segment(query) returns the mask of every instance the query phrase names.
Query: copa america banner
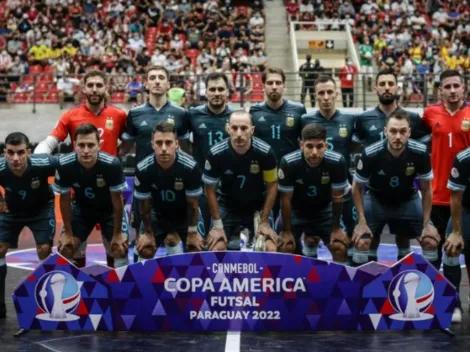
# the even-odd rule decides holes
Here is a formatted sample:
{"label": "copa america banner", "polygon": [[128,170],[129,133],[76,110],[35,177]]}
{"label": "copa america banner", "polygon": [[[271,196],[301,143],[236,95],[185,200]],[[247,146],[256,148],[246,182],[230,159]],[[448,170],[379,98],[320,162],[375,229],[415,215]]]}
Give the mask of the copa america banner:
{"label": "copa america banner", "polygon": [[265,331],[336,330],[393,330],[449,328],[457,296],[455,288],[420,255],[411,254],[392,267],[371,263],[356,269],[327,262],[293,255],[251,252],[211,252],[170,256],[130,265],[116,270],[101,266],[94,266],[80,270],[59,255],[52,255],[30,275],[15,291],[13,297],[20,327],[24,329],[96,331]]}

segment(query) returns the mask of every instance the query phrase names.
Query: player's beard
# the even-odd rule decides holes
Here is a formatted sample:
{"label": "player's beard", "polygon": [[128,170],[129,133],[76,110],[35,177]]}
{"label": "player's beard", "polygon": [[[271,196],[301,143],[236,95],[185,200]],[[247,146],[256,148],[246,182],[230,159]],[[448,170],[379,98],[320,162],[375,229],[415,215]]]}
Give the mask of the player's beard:
{"label": "player's beard", "polygon": [[396,99],[396,95],[395,95],[391,93],[384,93],[381,95],[379,95],[379,100],[381,104],[386,105],[390,105],[394,103]]}
{"label": "player's beard", "polygon": [[91,95],[86,95],[86,99],[89,105],[100,105],[103,101],[105,97],[105,96],[103,93],[102,95],[96,94],[89,94]]}
{"label": "player's beard", "polygon": [[224,106],[225,102],[224,99],[220,98],[219,97],[217,103],[214,103],[214,100],[209,101],[208,103],[210,107],[216,110],[220,109]]}
{"label": "player's beard", "polygon": [[282,95],[278,92],[270,92],[272,93],[268,94],[268,99],[272,102],[278,102],[281,98],[282,100]]}

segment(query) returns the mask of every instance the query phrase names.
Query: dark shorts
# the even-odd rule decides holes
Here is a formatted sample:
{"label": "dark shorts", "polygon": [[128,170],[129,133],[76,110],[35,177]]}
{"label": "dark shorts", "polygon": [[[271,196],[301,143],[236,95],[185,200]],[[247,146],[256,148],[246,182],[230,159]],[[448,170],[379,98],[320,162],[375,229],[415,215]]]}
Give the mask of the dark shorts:
{"label": "dark shorts", "polygon": [[43,208],[39,214],[33,217],[19,217],[12,213],[0,214],[0,243],[8,243],[10,248],[17,248],[19,235],[24,227],[28,227],[31,231],[35,239],[36,245],[45,245],[47,244],[52,245],[56,227],[55,210],[54,205],[52,202],[50,205]]}
{"label": "dark shorts", "polygon": [[377,198],[370,194],[364,194],[364,210],[367,223],[375,238],[379,239],[385,225],[388,224],[390,229],[390,233],[410,238],[416,238],[422,235],[423,224],[423,216],[422,201],[417,193],[409,200],[396,205],[390,205],[381,203]]}
{"label": "dark shorts", "polygon": [[[461,224],[462,230],[462,236],[466,241],[470,240],[470,210],[466,209],[463,209],[462,212]],[[446,232],[446,236],[450,234],[452,232],[453,226],[452,222],[452,218],[450,217],[447,225]],[[467,243],[465,243],[465,249],[467,249]]]}
{"label": "dark shorts", "polygon": [[432,206],[431,215],[431,220],[433,224],[436,228],[443,239],[446,232],[446,231],[450,218],[451,211],[449,206],[434,205]]}
{"label": "dark shorts", "polygon": [[[103,239],[109,243],[112,239],[114,232],[114,214],[110,213],[98,214],[82,212],[79,208],[72,206],[72,217],[71,224],[74,237],[79,238],[81,242],[86,241],[96,224],[100,224]],[[129,238],[129,226],[126,212],[124,211],[122,222],[122,230]]]}

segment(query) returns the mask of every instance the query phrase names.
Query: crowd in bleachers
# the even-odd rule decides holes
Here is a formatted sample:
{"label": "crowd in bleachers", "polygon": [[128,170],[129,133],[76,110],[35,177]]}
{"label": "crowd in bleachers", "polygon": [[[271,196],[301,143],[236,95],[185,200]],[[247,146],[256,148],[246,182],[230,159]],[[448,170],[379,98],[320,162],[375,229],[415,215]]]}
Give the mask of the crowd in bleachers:
{"label": "crowd in bleachers", "polygon": [[172,85],[185,88],[188,100],[205,101],[204,75],[214,71],[226,72],[230,82],[235,100],[240,99],[238,91],[243,91],[246,99],[263,99],[258,75],[250,75],[263,71],[268,63],[264,51],[264,6],[261,0],[253,0],[249,6],[234,6],[231,0],[158,0],[5,0],[0,5],[0,76],[0,98],[15,102],[53,102],[76,99],[79,84],[77,80],[89,69],[100,69],[112,75],[110,82],[111,102],[123,102],[136,97],[142,88],[142,75],[150,65],[163,65],[172,75]]}
{"label": "crowd in bleachers", "polygon": [[379,1],[365,0],[338,0],[326,2],[315,0],[285,0],[289,18],[298,21],[312,21],[324,19],[332,20],[331,24],[322,26],[300,25],[300,29],[320,29],[339,30],[343,20],[351,25],[354,38],[359,45],[359,54],[362,67],[373,66],[376,71],[386,68],[393,68],[399,76],[402,102],[422,100],[426,94],[430,100],[438,100],[439,73],[446,68],[457,69],[467,76],[470,72],[470,7],[467,0],[383,0]]}

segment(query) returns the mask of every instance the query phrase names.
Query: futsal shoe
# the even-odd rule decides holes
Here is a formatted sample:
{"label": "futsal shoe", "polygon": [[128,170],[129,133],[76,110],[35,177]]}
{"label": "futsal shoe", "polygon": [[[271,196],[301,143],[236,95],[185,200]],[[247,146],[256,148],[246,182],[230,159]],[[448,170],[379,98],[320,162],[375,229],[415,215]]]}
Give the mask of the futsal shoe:
{"label": "futsal shoe", "polygon": [[454,324],[458,324],[462,322],[462,311],[460,307],[458,306],[456,307],[455,307],[453,312],[452,317],[451,323]]}

